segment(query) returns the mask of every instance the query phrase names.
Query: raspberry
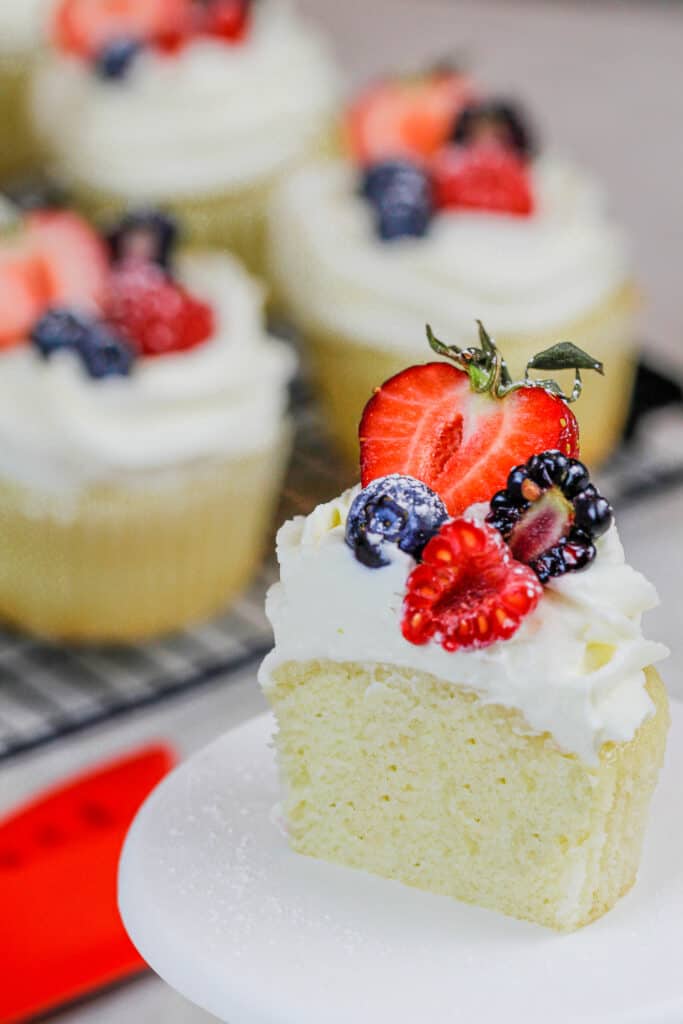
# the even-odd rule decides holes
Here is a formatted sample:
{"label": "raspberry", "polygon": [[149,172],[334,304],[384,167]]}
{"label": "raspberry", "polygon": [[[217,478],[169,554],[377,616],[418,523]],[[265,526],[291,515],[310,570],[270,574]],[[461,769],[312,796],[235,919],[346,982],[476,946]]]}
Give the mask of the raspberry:
{"label": "raspberry", "polygon": [[249,0],[204,0],[200,17],[195,27],[198,32],[213,36],[228,42],[238,42],[244,37],[249,27],[251,13]]}
{"label": "raspberry", "polygon": [[433,161],[434,191],[435,205],[439,208],[470,209],[524,216],[531,215],[534,205],[529,176],[524,162],[512,151],[496,144],[482,143],[471,147],[451,146],[440,151]]}
{"label": "raspberry", "polygon": [[192,349],[209,338],[214,330],[214,316],[210,307],[193,296],[155,265],[132,263],[114,271],[111,276],[109,295],[105,304],[106,319],[144,356],[158,356]]}
{"label": "raspberry", "polygon": [[424,549],[423,562],[414,569],[407,581],[402,628],[404,638],[414,644],[424,644],[434,638],[448,651],[486,647],[497,641],[509,639],[518,629],[522,621],[536,606],[542,593],[542,587],[532,569],[516,561],[495,530],[459,517],[446,523]]}

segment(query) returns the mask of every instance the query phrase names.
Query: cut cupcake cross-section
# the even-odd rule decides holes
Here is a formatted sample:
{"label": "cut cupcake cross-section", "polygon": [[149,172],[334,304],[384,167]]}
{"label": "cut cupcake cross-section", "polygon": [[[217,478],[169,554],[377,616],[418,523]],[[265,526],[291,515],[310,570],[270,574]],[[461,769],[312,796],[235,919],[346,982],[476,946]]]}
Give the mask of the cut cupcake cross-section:
{"label": "cut cupcake cross-section", "polygon": [[[648,808],[663,756],[668,724],[667,692],[653,666],[667,649],[644,638],[640,616],[658,602],[654,587],[626,563],[610,507],[579,460],[578,431],[568,402],[580,395],[580,370],[601,366],[567,342],[534,357],[521,380],[514,381],[494,343],[482,327],[480,347],[462,351],[430,340],[457,365],[430,363],[409,368],[382,385],[369,401],[360,427],[362,486],[283,526],[278,536],[280,579],[267,598],[276,643],[259,677],[277,718],[276,743],[290,843],[295,850],[560,930],[578,929],[610,909],[636,878]],[[553,380],[536,380],[532,372],[574,367],[573,392],[567,397]]]}

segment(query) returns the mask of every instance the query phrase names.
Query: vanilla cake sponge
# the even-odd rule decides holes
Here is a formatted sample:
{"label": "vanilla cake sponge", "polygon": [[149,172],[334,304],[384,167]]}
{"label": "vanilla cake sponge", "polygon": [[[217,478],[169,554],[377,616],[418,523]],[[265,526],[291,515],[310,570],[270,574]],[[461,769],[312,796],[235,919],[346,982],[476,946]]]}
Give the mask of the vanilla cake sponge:
{"label": "vanilla cake sponge", "polygon": [[595,767],[561,751],[547,734],[531,734],[519,711],[483,703],[474,692],[428,674],[396,666],[314,660],[286,662],[275,671],[268,695],[278,719],[277,752],[286,791],[284,807],[292,847],[300,853],[364,869],[416,887],[494,909],[560,930],[572,930],[602,915],[635,883],[649,803],[662,761],[669,718],[666,691],[656,671],[648,670],[647,690],[657,710],[628,743],[605,743]]}
{"label": "vanilla cake sponge", "polygon": [[[496,499],[453,512],[422,480],[397,473],[375,479],[284,525],[278,535],[279,581],[269,591],[267,607],[276,645],[261,667],[260,680],[277,720],[276,745],[289,841],[297,852],[356,868],[566,932],[587,924],[610,909],[636,880],[649,804],[663,760],[669,717],[666,689],[652,665],[667,655],[666,647],[643,636],[642,613],[658,604],[655,588],[626,562],[611,510],[579,461],[550,450],[513,469]],[[537,546],[569,509],[573,517],[547,559]]]}

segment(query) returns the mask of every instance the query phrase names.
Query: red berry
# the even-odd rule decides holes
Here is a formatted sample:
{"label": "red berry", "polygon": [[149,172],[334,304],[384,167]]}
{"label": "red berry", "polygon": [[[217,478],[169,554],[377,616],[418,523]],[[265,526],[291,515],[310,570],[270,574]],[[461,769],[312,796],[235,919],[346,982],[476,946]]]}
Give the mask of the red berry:
{"label": "red berry", "polygon": [[26,236],[28,244],[41,265],[45,295],[45,304],[60,305],[91,310],[97,308],[104,298],[108,273],[108,258],[106,248],[102,240],[83,218],[71,211],[55,210],[39,210],[28,214],[26,218]]}
{"label": "red berry", "polygon": [[515,560],[495,529],[460,518],[447,522],[424,548],[422,563],[408,577],[402,624],[402,634],[412,644],[423,644],[435,638],[448,651],[471,648],[480,648],[511,637],[518,629],[522,621],[536,606],[543,592],[542,587],[533,570]]}
{"label": "red berry", "polygon": [[191,0],[61,0],[55,11],[53,27],[56,44],[66,51],[87,58],[95,57],[111,40],[123,38],[154,41],[158,38],[176,34],[180,27],[187,24]]}
{"label": "red berry", "polygon": [[511,150],[502,146],[489,143],[469,147],[453,146],[442,149],[435,157],[432,164],[436,208],[470,209],[523,216],[533,213],[534,205],[529,174],[525,163]]}
{"label": "red berry", "polygon": [[250,21],[250,5],[249,0],[203,0],[195,25],[195,31],[222,39],[229,42],[238,42],[244,37],[248,29]]}
{"label": "red berry", "polygon": [[392,158],[427,158],[445,144],[458,114],[472,97],[471,82],[462,75],[450,72],[440,72],[414,79],[382,81],[365,90],[350,107],[347,117],[347,132],[349,144],[355,157],[363,163],[373,163]]}
{"label": "red berry", "polygon": [[144,356],[158,356],[192,349],[209,338],[214,330],[214,318],[212,309],[170,278],[158,265],[135,263],[113,272],[105,310],[106,319]]}
{"label": "red berry", "polygon": [[391,378],[377,390],[367,405],[360,424],[361,470],[363,487],[376,478],[394,473],[409,475],[421,480],[441,496],[451,515],[459,515],[473,503],[490,499],[494,492],[505,487],[510,470],[540,451],[556,449],[571,457],[578,457],[578,427],[575,417],[564,401],[539,388],[522,388],[501,399],[473,392],[468,375],[450,364],[436,362],[411,367]]}

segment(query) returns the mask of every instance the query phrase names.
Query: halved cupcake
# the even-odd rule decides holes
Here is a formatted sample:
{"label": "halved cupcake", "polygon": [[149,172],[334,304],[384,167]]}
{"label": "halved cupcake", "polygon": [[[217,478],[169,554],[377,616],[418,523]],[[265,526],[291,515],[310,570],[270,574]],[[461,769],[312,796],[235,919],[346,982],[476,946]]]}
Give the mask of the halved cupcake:
{"label": "halved cupcake", "polygon": [[193,242],[230,247],[255,270],[261,270],[265,204],[274,185],[285,172],[329,148],[338,89],[334,63],[320,35],[288,5],[275,0],[130,0],[112,5],[105,0],[57,0],[51,52],[42,65],[35,84],[33,105],[36,127],[52,152],[56,168],[86,211],[103,217],[132,204],[162,203],[180,217]]}
{"label": "halved cupcake", "polygon": [[[577,929],[605,913],[635,882],[649,804],[664,754],[669,717],[666,690],[652,665],[668,652],[642,634],[641,614],[658,603],[654,587],[626,563],[609,503],[598,493],[578,455],[578,423],[555,387],[511,380],[491,340],[482,333],[482,349],[449,351],[457,366],[442,362],[410,367],[375,390],[361,423],[361,486],[283,526],[277,538],[281,577],[268,595],[267,610],[275,631],[275,645],[259,676],[277,719],[276,748],[285,795],[284,812],[293,849],[561,930]],[[558,367],[583,356],[566,346],[543,358]]]}
{"label": "halved cupcake", "polygon": [[172,225],[164,216],[148,213],[128,217],[106,245],[76,214],[41,210],[16,219],[0,242],[0,592],[0,618],[37,633],[72,640],[129,641],[168,631],[210,615],[225,605],[253,574],[265,544],[288,452],[287,383],[295,368],[292,353],[267,335],[263,326],[261,289],[231,256],[174,253]]}
{"label": "halved cupcake", "polygon": [[625,237],[607,215],[603,195],[588,174],[560,156],[540,151],[525,118],[515,103],[481,96],[478,87],[459,73],[440,69],[423,77],[379,82],[359,97],[348,112],[349,157],[315,164],[294,174],[276,193],[270,224],[270,266],[280,300],[307,337],[333,434],[350,459],[354,459],[356,423],[372,385],[423,356],[419,340],[426,319],[464,348],[475,339],[474,317],[481,317],[504,345],[512,369],[519,373],[533,353],[566,336],[595,353],[607,366],[611,382],[609,395],[589,380],[580,413],[585,458],[591,465],[602,461],[617,444],[627,412],[636,362],[637,292]]}

